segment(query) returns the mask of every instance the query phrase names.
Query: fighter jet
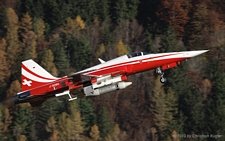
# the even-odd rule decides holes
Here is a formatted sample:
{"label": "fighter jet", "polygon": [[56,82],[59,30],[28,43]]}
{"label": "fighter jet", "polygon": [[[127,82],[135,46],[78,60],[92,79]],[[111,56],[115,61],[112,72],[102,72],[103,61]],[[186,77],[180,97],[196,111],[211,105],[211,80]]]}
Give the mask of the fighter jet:
{"label": "fighter jet", "polygon": [[66,76],[59,78],[53,76],[44,69],[42,67],[32,60],[27,60],[22,62],[22,91],[16,95],[12,97],[14,104],[28,102],[34,107],[40,105],[49,98],[53,97],[57,97],[65,95],[69,95],[69,101],[82,97],[98,96],[106,93],[118,90],[124,89],[132,84],[132,82],[127,82],[128,76],[153,69],[155,69],[157,74],[161,76],[160,80],[162,83],[166,82],[166,78],[164,76],[164,70],[170,69],[180,65],[180,62],[186,60],[204,53],[209,50],[201,50],[197,51],[187,51],[179,52],[159,53],[137,52],[124,55],[108,61],[104,61],[99,58],[100,64],[75,73],[71,75]]}

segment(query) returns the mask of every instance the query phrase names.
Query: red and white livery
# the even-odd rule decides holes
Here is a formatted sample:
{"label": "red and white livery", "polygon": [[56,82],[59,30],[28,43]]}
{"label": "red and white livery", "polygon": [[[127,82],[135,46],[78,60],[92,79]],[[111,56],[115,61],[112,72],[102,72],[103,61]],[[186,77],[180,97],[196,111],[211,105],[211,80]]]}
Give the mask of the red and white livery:
{"label": "red and white livery", "polygon": [[128,76],[137,73],[153,69],[156,69],[156,71],[161,77],[160,81],[165,83],[166,79],[162,76],[164,75],[163,71],[180,65],[180,62],[207,52],[209,50],[200,50],[198,51],[188,51],[180,52],[160,53],[154,54],[143,52],[133,53],[126,55],[121,56],[106,62],[99,58],[100,64],[81,71],[73,74],[69,76],[65,76],[61,78],[54,77],[39,65],[32,60],[27,60],[22,63],[22,92],[17,93],[17,95],[13,96],[13,100],[15,104],[20,103],[29,102],[33,106],[38,106],[46,100],[51,97],[67,95],[69,96],[69,101],[76,99],[83,96],[96,96],[110,92],[118,90],[123,89],[132,84],[132,82],[126,82]]}

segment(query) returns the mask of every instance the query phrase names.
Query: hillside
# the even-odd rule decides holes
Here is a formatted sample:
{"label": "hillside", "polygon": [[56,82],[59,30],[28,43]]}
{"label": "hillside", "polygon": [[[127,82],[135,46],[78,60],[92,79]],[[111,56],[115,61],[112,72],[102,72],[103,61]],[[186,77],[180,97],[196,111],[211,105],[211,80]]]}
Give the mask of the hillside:
{"label": "hillside", "polygon": [[[174,137],[180,135],[223,135],[225,131],[225,108],[225,64],[224,60],[225,46],[225,3],[221,0],[205,0],[201,1],[179,0],[174,1],[166,0],[121,0],[105,1],[95,0],[90,1],[84,0],[0,0],[0,124],[0,140],[13,141],[47,141],[74,141],[127,141],[168,140],[172,141],[187,140],[184,136]],[[155,53],[162,52],[193,50],[201,50],[202,48],[211,50],[205,54],[182,63],[179,67],[166,71],[167,83],[161,84],[158,77],[153,70],[131,76],[127,78],[134,83],[126,89],[97,97],[86,98],[70,102],[65,98],[48,99],[41,107],[34,108],[27,104],[22,104],[8,108],[3,105],[3,101],[19,92],[21,88],[21,62],[28,59],[33,59],[53,75],[59,77],[76,72],[100,63],[97,58],[108,60],[130,52],[143,51]],[[197,140],[211,140],[211,138],[205,138],[197,136]],[[225,136],[220,136],[218,140],[224,140]]]}

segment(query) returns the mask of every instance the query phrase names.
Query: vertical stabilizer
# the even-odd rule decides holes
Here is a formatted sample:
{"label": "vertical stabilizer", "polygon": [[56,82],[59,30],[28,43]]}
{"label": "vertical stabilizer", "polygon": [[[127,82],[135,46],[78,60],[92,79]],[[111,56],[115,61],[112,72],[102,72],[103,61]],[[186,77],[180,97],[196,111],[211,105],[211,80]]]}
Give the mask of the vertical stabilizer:
{"label": "vertical stabilizer", "polygon": [[46,83],[52,82],[59,79],[53,76],[44,69],[39,65],[37,63],[30,59],[22,62],[22,66],[21,70],[22,74],[21,79],[22,91],[27,91],[25,90],[31,89],[37,87],[41,85],[48,84]]}

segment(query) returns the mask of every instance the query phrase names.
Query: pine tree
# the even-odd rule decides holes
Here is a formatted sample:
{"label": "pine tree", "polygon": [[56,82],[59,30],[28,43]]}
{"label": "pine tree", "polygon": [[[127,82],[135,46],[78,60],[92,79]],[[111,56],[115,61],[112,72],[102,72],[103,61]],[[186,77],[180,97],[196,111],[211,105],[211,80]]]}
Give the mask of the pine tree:
{"label": "pine tree", "polygon": [[3,140],[11,140],[12,135],[11,137],[9,134],[9,127],[12,122],[12,117],[9,112],[9,109],[4,107],[3,105],[0,105],[0,139]]}
{"label": "pine tree", "polygon": [[[211,134],[219,134],[222,132],[224,132],[225,114],[224,115],[225,110],[224,105],[225,107],[225,98],[224,94],[225,90],[224,86],[225,84],[225,73],[221,72],[220,69],[220,61],[216,59],[211,61],[211,66],[208,71],[210,77],[213,84],[212,91],[213,94],[212,95],[208,100],[205,107],[205,115],[207,115],[204,119],[207,124],[204,125],[204,132]],[[225,137],[220,138],[223,140],[224,138]]]}
{"label": "pine tree", "polygon": [[197,4],[195,8],[190,21],[190,25],[188,27],[187,33],[189,34],[188,39],[188,43],[190,47],[194,48],[198,48],[203,45],[204,45],[204,41],[205,42],[202,35],[205,34],[207,34],[208,30],[207,32],[208,29],[206,25],[208,21],[207,22],[208,16],[208,9],[207,4],[203,2],[204,3],[201,3]]}
{"label": "pine tree", "polygon": [[83,123],[84,123],[84,129],[85,131],[89,131],[91,127],[95,124],[96,124],[96,116],[94,112],[94,108],[90,100],[88,99],[83,99],[79,100],[79,107]]}
{"label": "pine tree", "polygon": [[21,104],[18,108],[18,109],[13,115],[13,121],[11,126],[12,132],[16,140],[17,140],[22,136],[20,135],[24,135],[26,136],[28,140],[33,141],[37,140],[37,138],[35,128],[34,117],[32,116],[32,112],[30,107],[25,107],[22,105]]}
{"label": "pine tree", "polygon": [[50,36],[48,30],[48,26],[46,25],[49,25],[42,20],[44,19],[37,18],[39,19],[35,18],[34,19],[33,26],[35,34],[36,34],[36,41],[37,45],[36,49],[38,53],[39,52],[41,51],[48,46],[48,44],[46,40],[45,39],[45,34],[47,38],[48,37]]}
{"label": "pine tree", "polygon": [[111,5],[112,9],[111,11],[113,20],[117,22],[118,23],[125,19],[130,20],[135,18],[138,12],[138,7],[139,1],[137,0],[132,0],[128,1],[122,0],[117,0],[113,1]]}
{"label": "pine tree", "polygon": [[97,9],[97,13],[98,11],[97,15],[99,18],[100,22],[102,22],[108,20],[110,17],[109,11],[110,13],[109,9],[110,11],[109,5],[109,1],[107,0],[103,0],[105,1],[101,1],[101,3],[96,3]]}
{"label": "pine tree", "polygon": [[43,20],[39,18],[38,19],[34,19],[34,30],[37,36],[37,39],[39,39],[39,38],[44,36],[45,28],[45,24]]}
{"label": "pine tree", "polygon": [[[201,134],[205,132],[201,132],[205,126],[201,123],[203,123],[204,111],[203,112],[204,106],[203,102],[204,104],[203,98],[198,89],[196,89],[194,84],[192,82],[188,76],[187,67],[188,66],[184,63],[178,67],[168,70],[166,73],[168,80],[168,81],[165,85],[167,90],[170,86],[173,89],[175,97],[178,99],[179,113],[178,117],[177,118],[181,119],[175,121],[181,125],[175,127],[177,128],[173,128],[179,133],[180,132],[184,132],[188,133],[193,132],[197,134]],[[192,126],[194,125],[199,125],[197,126]]]}
{"label": "pine tree", "polygon": [[113,128],[113,130],[111,134],[105,139],[108,141],[108,140],[111,141],[109,140],[116,141],[126,140],[127,136],[126,132],[125,131],[121,131],[118,124],[115,124]]}
{"label": "pine tree", "polygon": [[98,49],[96,53],[96,57],[98,58],[105,52],[105,48],[104,44],[101,44]]}
{"label": "pine tree", "polygon": [[47,132],[48,132],[52,133],[56,128],[56,121],[54,117],[53,116],[49,118],[47,122],[47,125],[45,127]]}
{"label": "pine tree", "polygon": [[19,141],[28,141],[26,136],[24,135],[20,135],[18,139],[16,140]]}
{"label": "pine tree", "polygon": [[44,7],[44,22],[45,20],[48,24],[49,23],[51,30],[56,28],[64,24],[66,20],[67,17],[69,17],[70,10],[75,7],[71,7],[67,2],[63,1],[53,0],[49,0],[51,1],[45,1],[43,5]]}
{"label": "pine tree", "polygon": [[36,0],[35,2],[34,0],[34,5],[36,5],[32,8],[34,8],[34,14],[33,16],[31,12],[31,15],[33,17],[40,18],[44,18],[44,14],[45,16],[44,11],[44,6],[42,0]]}
{"label": "pine tree", "polygon": [[59,132],[60,140],[65,141],[70,140],[74,140],[81,141],[83,138],[83,133],[84,129],[83,129],[81,116],[77,102],[78,101],[72,101],[67,104],[69,104],[67,108],[67,111],[69,112],[64,112],[60,115],[58,123]]}
{"label": "pine tree", "polygon": [[89,135],[93,141],[98,141],[98,140],[100,137],[99,133],[100,133],[97,125],[96,124],[92,126],[90,131]]}
{"label": "pine tree", "polygon": [[18,17],[12,8],[8,8],[7,11],[7,21],[8,21],[6,26],[7,30],[6,40],[7,42],[6,52],[7,54],[7,60],[9,67],[13,73],[19,69],[20,68],[20,64],[17,62],[21,59],[19,59],[21,51],[20,44],[18,36],[18,31],[19,25],[18,27],[19,22],[18,21]]}
{"label": "pine tree", "polygon": [[6,82],[3,82],[7,79],[5,78],[8,78],[10,74],[10,70],[9,70],[7,61],[6,58],[7,60],[7,55],[5,51],[7,44],[6,46],[6,41],[3,37],[3,39],[1,39],[0,44],[0,67],[1,65],[0,70],[0,82],[4,84]]}
{"label": "pine tree", "polygon": [[79,15],[74,19],[70,18],[71,17],[67,18],[65,25],[64,23],[62,30],[61,28],[62,33],[64,33],[67,39],[67,40],[74,36],[79,36],[79,31],[85,28],[85,23]]}
{"label": "pine tree", "polygon": [[[55,116],[53,117],[57,117],[60,113],[61,115],[62,111],[65,111],[65,107],[68,105],[64,104],[63,104],[58,100],[54,98],[50,98],[52,99],[49,99],[38,107],[36,107],[34,113],[35,111],[35,118],[37,123],[43,126],[46,124],[50,117]],[[64,100],[61,101],[65,102]]]}
{"label": "pine tree", "polygon": [[151,36],[153,36],[150,32],[146,31],[145,34],[146,41],[145,39],[144,43],[145,41],[144,45],[145,45],[144,49],[148,52],[156,52],[155,48],[153,46],[153,37]]}
{"label": "pine tree", "polygon": [[32,19],[28,13],[24,14],[21,20],[19,29],[19,33],[21,37],[20,36],[21,40],[23,49],[23,58],[24,60],[31,59],[35,59],[37,57],[36,48],[36,36],[34,32],[32,30],[33,28],[32,23]]}
{"label": "pine tree", "polygon": [[113,126],[112,121],[109,115],[109,114],[105,108],[101,108],[99,111],[98,115],[97,116],[97,124],[99,128],[100,133],[100,137],[104,138],[108,136],[107,135],[112,131]]}
{"label": "pine tree", "polygon": [[53,61],[54,61],[54,56],[51,50],[49,49],[47,50],[46,51],[45,49],[44,54],[42,58],[41,65],[42,66],[51,74],[55,76],[57,76],[57,70]]}
{"label": "pine tree", "polygon": [[[74,40],[76,40],[75,43],[80,37],[80,31],[85,28],[85,23],[81,18],[79,15],[74,19],[73,19],[69,17],[68,17],[66,21],[63,25],[59,30],[59,34],[62,34],[62,36],[64,40],[65,47],[68,51],[69,53],[74,47],[73,48]],[[81,40],[85,39],[82,36]],[[76,38],[78,39],[75,39]]]}
{"label": "pine tree", "polygon": [[61,39],[58,40],[54,43],[53,44],[51,48],[52,52],[53,52],[54,56],[58,56],[54,58],[54,63],[56,67],[58,72],[58,76],[64,76],[68,74],[69,64],[69,60],[67,58],[65,50],[64,45]]}
{"label": "pine tree", "polygon": [[176,34],[174,29],[170,24],[163,34],[162,38],[160,42],[161,47],[159,48],[160,52],[167,52],[178,51],[177,41],[176,38]]}
{"label": "pine tree", "polygon": [[159,80],[160,79],[159,75],[155,81],[155,84],[152,92],[150,96],[151,102],[150,106],[149,108],[152,113],[154,116],[154,120],[155,124],[158,129],[159,135],[162,139],[166,137],[165,135],[167,135],[164,133],[168,132],[169,128],[168,127],[172,124],[175,119],[173,118],[177,115],[178,109],[176,96],[175,98],[172,90],[170,89],[166,95],[163,85]]}
{"label": "pine tree", "polygon": [[50,138],[49,136],[49,141],[57,141],[58,140],[58,136],[59,132],[57,129],[57,124],[55,123],[57,123],[54,117],[53,116],[49,118],[47,122],[47,125],[45,127],[47,132],[51,133]]}
{"label": "pine tree", "polygon": [[120,56],[127,54],[128,54],[128,49],[127,48],[121,40],[120,40],[116,47],[117,49],[117,55]]}
{"label": "pine tree", "polygon": [[[80,15],[87,23],[91,23],[94,19],[95,17],[99,17],[98,15],[105,13],[106,12],[102,10],[102,6],[100,6],[106,2],[108,1],[103,1],[99,2],[98,0],[94,0],[90,1],[86,0],[78,0],[76,1],[70,0],[71,9],[72,13],[70,14],[71,16],[69,17],[75,17],[73,16]],[[79,7],[81,8],[76,8],[76,9],[72,7]]]}
{"label": "pine tree", "polygon": [[91,56],[90,52],[90,48],[89,43],[87,39],[83,37],[80,39],[79,39],[75,37],[74,37],[69,41],[68,45],[68,49],[70,58],[70,66],[74,67],[77,71],[84,69],[88,67],[91,59],[90,54]]}

